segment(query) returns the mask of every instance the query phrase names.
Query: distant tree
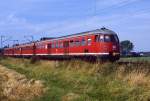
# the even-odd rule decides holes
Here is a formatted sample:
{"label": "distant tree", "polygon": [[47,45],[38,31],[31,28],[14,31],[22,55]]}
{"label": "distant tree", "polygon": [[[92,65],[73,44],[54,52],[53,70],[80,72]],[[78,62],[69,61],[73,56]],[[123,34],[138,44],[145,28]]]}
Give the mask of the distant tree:
{"label": "distant tree", "polygon": [[122,53],[128,53],[134,49],[134,46],[132,42],[128,40],[124,40],[126,41],[121,41],[120,46],[121,44],[121,49]]}

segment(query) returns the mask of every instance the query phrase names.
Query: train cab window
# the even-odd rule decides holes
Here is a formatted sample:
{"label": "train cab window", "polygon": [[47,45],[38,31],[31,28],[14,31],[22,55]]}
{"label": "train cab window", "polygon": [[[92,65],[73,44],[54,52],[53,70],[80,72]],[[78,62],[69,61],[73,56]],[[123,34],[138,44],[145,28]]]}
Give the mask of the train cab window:
{"label": "train cab window", "polygon": [[92,39],[88,38],[88,42],[87,40],[89,46],[90,44],[91,46]]}
{"label": "train cab window", "polygon": [[119,39],[117,35],[114,36],[116,41],[117,42],[119,43]]}
{"label": "train cab window", "polygon": [[81,44],[82,46],[86,45],[86,41],[83,37]]}
{"label": "train cab window", "polygon": [[99,40],[101,42],[105,41],[104,40],[104,35],[100,35]]}
{"label": "train cab window", "polygon": [[119,44],[119,40],[117,36],[118,35],[111,35],[111,41],[114,42],[118,42]]}
{"label": "train cab window", "polygon": [[105,39],[104,37],[105,42],[111,42],[111,38],[110,35],[105,35]]}
{"label": "train cab window", "polygon": [[96,35],[95,38],[95,42],[104,42],[104,35]]}

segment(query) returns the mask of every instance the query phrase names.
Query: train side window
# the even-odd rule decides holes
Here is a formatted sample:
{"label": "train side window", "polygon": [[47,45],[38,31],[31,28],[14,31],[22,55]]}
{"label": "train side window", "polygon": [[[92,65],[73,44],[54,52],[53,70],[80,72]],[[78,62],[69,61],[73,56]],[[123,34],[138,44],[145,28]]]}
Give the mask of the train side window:
{"label": "train side window", "polygon": [[81,46],[81,41],[83,40],[79,40],[78,46]]}
{"label": "train side window", "polygon": [[58,41],[58,48],[60,48],[60,43]]}
{"label": "train side window", "polygon": [[99,42],[99,35],[95,35],[95,42]]}
{"label": "train side window", "polygon": [[52,48],[55,48],[55,43],[52,43]]}
{"label": "train side window", "polygon": [[76,46],[80,46],[80,41],[78,40],[75,41]]}
{"label": "train side window", "polygon": [[89,46],[90,44],[91,46],[92,39],[88,38],[88,42],[87,40]]}
{"label": "train side window", "polygon": [[76,47],[78,43],[78,42],[76,39],[75,44]]}
{"label": "train side window", "polygon": [[82,46],[86,45],[86,41],[83,37],[81,44]]}
{"label": "train side window", "polygon": [[63,48],[63,42],[60,43],[60,48]]}
{"label": "train side window", "polygon": [[60,42],[56,43],[58,44],[58,48],[60,48]]}
{"label": "train side window", "polygon": [[51,45],[52,49],[53,47],[53,42]]}
{"label": "train side window", "polygon": [[57,41],[56,44],[56,48],[59,48],[59,45]]}
{"label": "train side window", "polygon": [[54,48],[56,48],[56,43],[52,43],[54,44]]}
{"label": "train side window", "polygon": [[55,48],[58,48],[57,42],[56,41]]}
{"label": "train side window", "polygon": [[74,45],[74,41],[72,39],[70,42],[70,47],[73,47]]}

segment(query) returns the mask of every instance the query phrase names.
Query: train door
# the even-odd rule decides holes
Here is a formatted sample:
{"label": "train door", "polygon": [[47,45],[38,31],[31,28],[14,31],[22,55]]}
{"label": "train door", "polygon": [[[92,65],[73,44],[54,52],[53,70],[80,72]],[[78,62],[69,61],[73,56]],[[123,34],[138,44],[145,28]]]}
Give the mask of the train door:
{"label": "train door", "polygon": [[48,54],[51,54],[51,47],[52,49],[51,43],[47,45],[47,50]]}
{"label": "train door", "polygon": [[36,55],[36,46],[34,42],[32,48],[33,46],[33,55]]}
{"label": "train door", "polygon": [[20,57],[22,54],[22,47],[20,47]]}
{"label": "train door", "polygon": [[65,41],[63,42],[64,50],[64,55],[68,55],[69,53],[69,41]]}
{"label": "train door", "polygon": [[13,48],[12,51],[12,55],[16,54],[15,53],[15,48]]}

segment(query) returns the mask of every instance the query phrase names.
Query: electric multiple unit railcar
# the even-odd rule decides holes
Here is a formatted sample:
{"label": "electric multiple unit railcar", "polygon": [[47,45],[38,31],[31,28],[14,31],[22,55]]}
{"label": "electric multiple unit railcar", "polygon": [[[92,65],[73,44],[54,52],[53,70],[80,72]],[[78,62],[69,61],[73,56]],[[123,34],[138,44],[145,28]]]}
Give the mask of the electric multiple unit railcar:
{"label": "electric multiple unit railcar", "polygon": [[119,59],[120,57],[120,49],[119,40],[117,35],[115,32],[105,28],[100,28],[102,29],[98,29],[90,31],[79,33],[61,37],[53,38],[36,42],[35,42],[24,44],[17,45],[13,47],[7,48],[4,49],[4,55],[6,56],[25,57],[39,56],[44,57],[55,57],[59,58],[68,57],[88,57],[86,58],[93,57],[105,59],[114,60],[114,61]]}

